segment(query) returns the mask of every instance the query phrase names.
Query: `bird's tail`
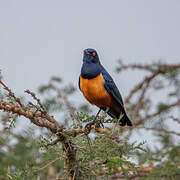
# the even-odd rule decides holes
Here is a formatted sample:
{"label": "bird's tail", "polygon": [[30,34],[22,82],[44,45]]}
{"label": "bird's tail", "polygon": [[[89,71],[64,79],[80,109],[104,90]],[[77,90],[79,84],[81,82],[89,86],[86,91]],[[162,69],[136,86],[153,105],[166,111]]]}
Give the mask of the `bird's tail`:
{"label": "bird's tail", "polygon": [[116,111],[111,108],[110,108],[107,113],[113,118],[121,119],[120,120],[119,125],[122,126],[126,126],[124,125],[131,126],[132,126],[132,124],[126,113],[124,109],[123,108],[122,112],[118,112]]}
{"label": "bird's tail", "polygon": [[[119,122],[120,126],[127,126],[125,125],[129,126],[132,126],[132,123],[128,117],[126,113],[127,112],[123,112],[123,116],[120,120],[120,124]],[[121,115],[120,114],[120,116],[121,116]]]}

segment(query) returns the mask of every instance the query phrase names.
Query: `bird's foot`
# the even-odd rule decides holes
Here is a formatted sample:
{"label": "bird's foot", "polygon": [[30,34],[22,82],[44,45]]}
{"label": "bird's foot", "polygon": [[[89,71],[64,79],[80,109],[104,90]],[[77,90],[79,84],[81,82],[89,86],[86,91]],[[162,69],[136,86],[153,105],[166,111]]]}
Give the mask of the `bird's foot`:
{"label": "bird's foot", "polygon": [[95,124],[94,120],[90,122],[85,125],[85,129],[91,130],[91,127]]}
{"label": "bird's foot", "polygon": [[91,128],[94,124],[95,126],[95,128],[100,128],[98,127],[104,128],[104,126],[102,122],[98,120],[94,120],[85,125],[85,129],[91,130]]}

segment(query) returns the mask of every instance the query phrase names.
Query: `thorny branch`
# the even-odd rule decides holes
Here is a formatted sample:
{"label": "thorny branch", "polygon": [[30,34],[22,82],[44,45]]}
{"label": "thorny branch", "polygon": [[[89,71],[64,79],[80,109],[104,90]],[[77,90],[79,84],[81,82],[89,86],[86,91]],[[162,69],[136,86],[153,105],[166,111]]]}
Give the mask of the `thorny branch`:
{"label": "thorny branch", "polygon": [[125,103],[128,103],[132,97],[138,91],[144,86],[150,84],[153,79],[160,75],[162,75],[168,72],[178,69],[180,69],[180,64],[173,65],[163,64],[153,64],[153,66],[151,65],[133,64],[123,65],[125,64],[121,63],[120,62],[120,67],[116,70],[119,71],[129,69],[134,69],[143,70],[147,71],[151,73],[150,75],[146,77],[132,89],[130,93],[125,100]]}
{"label": "thorny branch", "polygon": [[3,83],[0,79],[0,83],[9,94],[9,96],[13,98],[15,101],[16,102],[20,105],[20,107],[24,108],[23,107],[23,106],[21,102],[20,98],[15,97],[14,93],[7,87],[5,83]]}
{"label": "thorny branch", "polygon": [[160,75],[162,75],[168,72],[173,70],[180,69],[180,65],[179,64],[175,65],[171,65],[161,64],[160,66],[156,65],[153,69],[153,67],[149,65],[134,64],[131,64],[127,65],[121,65],[121,67],[116,71],[119,71],[123,69],[138,69],[145,70],[151,72],[151,74],[150,75],[146,77],[132,89],[130,93],[125,100],[125,103],[128,103],[132,97],[132,96],[144,86],[146,85],[146,87],[147,85],[146,90],[147,88],[153,79]]}
{"label": "thorny branch", "polygon": [[[66,135],[71,136],[76,136],[79,134],[91,133],[90,132],[93,129],[100,133],[109,133],[109,132],[106,128],[104,129],[100,128],[96,129],[93,125],[92,128],[91,128],[88,133],[85,128],[80,128],[76,129],[68,130],[63,129],[63,125],[54,119],[54,117],[49,115],[45,110],[45,109],[38,98],[37,98],[35,94],[29,90],[26,90],[26,93],[30,94],[33,98],[35,100],[36,100],[40,107],[40,110],[36,105],[34,106],[38,108],[37,109],[33,111],[34,110],[29,109],[21,103],[20,99],[15,97],[14,93],[0,80],[0,82],[6,91],[8,91],[10,97],[13,97],[14,101],[14,102],[5,101],[5,100],[0,98],[0,110],[21,116],[23,116],[27,118],[34,124],[40,127],[45,127],[57,136],[57,139],[53,142],[47,145],[47,146],[57,144],[55,143],[61,142],[63,146],[63,149],[66,154],[66,164],[68,168],[69,174],[69,180],[74,179],[77,172],[73,169],[73,165],[76,160],[76,148],[71,142]],[[60,95],[60,92],[57,93]],[[74,110],[71,112],[74,113]]]}
{"label": "thorny branch", "polygon": [[[19,114],[17,115],[23,116],[27,118],[33,123],[38,126],[47,128],[48,129],[53,133],[57,135],[58,137],[58,139],[62,144],[64,148],[66,155],[66,162],[69,172],[69,179],[73,179],[75,174],[75,171],[74,171],[72,166],[76,159],[76,151],[69,141],[69,139],[62,133],[63,127],[62,125],[46,112],[47,113],[43,112],[37,110],[35,111],[30,110],[23,105],[22,104],[19,99],[15,97],[14,93],[0,80],[0,84],[2,84],[6,91],[8,91],[10,96],[11,96],[14,98],[15,102],[8,102],[2,99],[0,99],[0,110],[7,111],[5,112],[10,112],[14,114]],[[33,94],[29,91],[26,91],[31,94],[36,101],[37,99],[38,104],[42,104],[39,102],[41,101],[36,98],[35,94]]]}
{"label": "thorny branch", "polygon": [[[148,87],[151,81],[157,76],[163,72],[157,71],[159,72],[155,72],[155,73],[150,75],[146,77],[138,84],[132,89],[130,93],[125,100],[125,103],[129,103],[130,100],[134,94],[144,86],[146,85],[146,88],[144,88],[145,91]],[[142,95],[142,98],[145,92],[144,90],[144,92]]]}
{"label": "thorny branch", "polygon": [[27,89],[28,90],[25,90],[26,93],[31,95],[32,96],[34,100],[36,100],[42,110],[42,112],[46,113],[46,111],[44,107],[41,103],[39,98],[36,97],[35,93],[34,93]]}
{"label": "thorny branch", "polygon": [[136,126],[140,125],[149,119],[153,118],[159,115],[165,111],[166,110],[172,109],[172,108],[180,105],[180,100],[177,100],[177,101],[171,104],[167,105],[165,109],[160,109],[157,111],[151,114],[145,115],[147,116],[134,123],[134,127],[138,127]]}
{"label": "thorny branch", "polygon": [[151,128],[143,126],[139,126],[135,128],[148,130],[159,131],[164,132],[169,134],[173,134],[179,136],[180,136],[180,133],[173,131],[168,130],[163,128],[153,128],[155,127]]}
{"label": "thorny branch", "polygon": [[75,115],[75,110],[71,105],[66,96],[63,95],[60,89],[55,86],[51,81],[49,84],[49,88],[50,86],[52,90],[53,89],[57,94],[57,97],[60,98],[62,98],[64,101],[66,106],[70,113],[71,117],[74,117]]}
{"label": "thorny branch", "polygon": [[180,68],[180,64],[173,65],[165,64],[160,64],[155,63],[151,65],[150,63],[150,65],[134,64],[128,64],[126,65],[124,64],[120,61],[119,60],[120,67],[119,67],[116,69],[118,72],[122,70],[130,69],[134,69],[143,70],[153,73],[156,73],[158,71],[165,72],[170,71],[174,69],[178,69]]}
{"label": "thorny branch", "polygon": [[[116,69],[118,72],[123,70],[130,69],[134,69],[143,70],[149,72],[149,75],[148,75],[143,79],[131,90],[129,94],[126,98],[125,100],[125,104],[132,104],[127,108],[130,110],[134,110],[136,118],[137,120],[133,124],[134,126],[129,130],[133,130],[135,128],[139,128],[148,130],[161,131],[162,131],[180,136],[180,133],[172,131],[169,131],[165,129],[161,128],[147,128],[143,125],[146,121],[150,119],[158,116],[162,114],[162,113],[175,107],[179,107],[180,105],[180,100],[179,98],[173,103],[167,105],[163,108],[159,108],[158,110],[153,113],[149,114],[146,114],[144,118],[141,116],[139,111],[144,105],[147,101],[145,98],[146,93],[150,86],[156,79],[158,77],[161,75],[165,75],[165,74],[173,72],[178,71],[180,70],[180,64],[170,65],[168,64],[156,63],[149,65],[136,64],[132,64],[124,65],[121,61],[120,63],[120,67]],[[137,102],[133,104],[134,103],[131,103],[132,98],[138,94],[139,93],[141,94],[140,95]],[[175,118],[172,115],[170,118],[180,124],[180,123],[179,119]]]}
{"label": "thorny branch", "polygon": [[180,119],[176,118],[172,116],[170,116],[171,119],[176,122],[180,124]]}

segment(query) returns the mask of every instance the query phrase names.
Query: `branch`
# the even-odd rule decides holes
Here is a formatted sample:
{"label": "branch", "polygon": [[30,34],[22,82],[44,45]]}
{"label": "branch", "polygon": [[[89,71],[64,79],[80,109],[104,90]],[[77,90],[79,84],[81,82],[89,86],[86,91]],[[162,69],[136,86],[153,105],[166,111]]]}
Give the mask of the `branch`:
{"label": "branch", "polygon": [[163,128],[153,128],[155,127],[150,128],[142,126],[137,127],[135,128],[148,130],[157,131],[164,132],[170,134],[168,133],[173,134],[179,136],[180,136],[180,133],[173,131],[168,130]]}
{"label": "branch", "polygon": [[95,130],[97,132],[101,134],[108,134],[112,132],[107,128],[103,128],[99,127],[97,128],[93,125],[89,131],[85,128],[80,128],[68,130],[65,130],[63,131],[66,135],[76,137],[78,135],[82,134],[86,134],[86,135],[90,133],[92,131],[90,130]]}
{"label": "branch", "polygon": [[[46,146],[57,144],[55,143],[61,142],[63,147],[63,149],[66,154],[66,164],[68,168],[69,176],[69,180],[73,180],[74,179],[77,172],[76,171],[73,167],[73,165],[76,161],[76,155],[77,147],[72,144],[70,138],[69,140],[68,136],[76,136],[79,134],[89,134],[92,129],[95,129],[97,132],[102,133],[108,133],[110,132],[106,129],[100,128],[95,128],[93,125],[88,131],[84,128],[81,128],[69,130],[65,130],[63,129],[63,125],[54,119],[54,117],[49,115],[45,110],[40,101],[32,91],[26,90],[26,93],[30,94],[33,98],[34,99],[36,100],[40,107],[40,109],[35,105],[32,102],[31,104],[35,106],[37,110],[33,110],[29,109],[22,104],[19,99],[15,97],[14,93],[1,81],[0,82],[3,86],[5,90],[9,92],[9,96],[13,98],[15,102],[10,102],[0,98],[0,110],[21,116],[23,116],[27,118],[34,124],[40,127],[45,127],[57,136],[57,139],[51,143]],[[58,90],[59,96],[60,96],[64,99],[67,104],[66,105],[70,107],[70,105],[67,100],[63,95],[62,97],[60,93]],[[74,112],[73,109],[72,112]]]}
{"label": "branch", "polygon": [[3,83],[0,79],[0,83],[8,93],[10,97],[12,97],[15,101],[16,102],[20,105],[20,107],[24,108],[23,107],[23,106],[21,102],[20,98],[15,97],[14,93],[11,91],[12,90],[8,88],[5,83]]}
{"label": "branch", "polygon": [[135,64],[129,64],[125,65],[120,61],[119,60],[120,67],[119,67],[115,70],[119,71],[129,69],[134,69],[145,70],[150,72],[154,72],[155,70],[149,65]]}
{"label": "branch", "polygon": [[148,115],[145,117],[134,123],[134,127],[135,127],[143,123],[149,119],[153,118],[159,115],[165,111],[166,111],[172,108],[180,105],[180,100],[177,100],[177,101],[171,104],[166,106],[166,108],[162,109],[160,109],[157,111],[153,113]]}
{"label": "branch", "polygon": [[64,101],[66,106],[69,111],[71,116],[74,117],[75,115],[75,110],[71,105],[66,96],[63,95],[60,89],[56,87],[53,83],[50,82],[49,84],[49,88],[50,86],[52,90],[53,89],[57,94],[57,97],[62,98]]}
{"label": "branch", "polygon": [[133,69],[144,70],[149,72],[154,73],[160,70],[165,72],[166,71],[170,71],[174,69],[178,69],[180,68],[180,64],[171,65],[167,64],[151,64],[147,65],[137,64],[131,64],[125,65],[120,61],[119,60],[120,67],[115,70],[119,71],[129,69]]}
{"label": "branch", "polygon": [[35,93],[34,93],[27,89],[28,90],[25,90],[26,93],[31,95],[32,96],[34,100],[36,100],[42,110],[42,112],[46,113],[46,111],[44,107],[41,103],[39,98],[36,97]]}
{"label": "branch", "polygon": [[124,64],[120,62],[120,67],[116,70],[119,71],[128,69],[132,69],[145,70],[151,73],[150,75],[146,77],[138,84],[132,89],[130,93],[125,100],[125,103],[129,103],[130,100],[134,94],[144,86],[144,84],[148,84],[157,76],[161,74],[166,74],[164,73],[170,72],[175,70],[180,69],[180,64],[173,65],[165,64],[152,64],[148,65],[136,64],[132,64],[124,65]]}
{"label": "branch", "polygon": [[170,116],[171,119],[176,122],[180,124],[180,119],[176,118],[172,116]]}
{"label": "branch", "polygon": [[148,87],[151,81],[160,74],[163,74],[161,73],[163,72],[160,71],[156,72],[146,77],[138,84],[133,88],[125,100],[125,105],[127,102],[128,104],[130,100],[135,93],[139,90],[146,84],[147,88]]}

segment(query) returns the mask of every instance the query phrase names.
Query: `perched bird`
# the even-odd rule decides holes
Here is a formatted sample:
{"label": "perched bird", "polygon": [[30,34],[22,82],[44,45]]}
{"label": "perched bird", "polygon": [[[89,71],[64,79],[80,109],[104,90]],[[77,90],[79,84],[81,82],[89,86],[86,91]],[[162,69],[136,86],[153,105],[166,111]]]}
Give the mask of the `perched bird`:
{"label": "perched bird", "polygon": [[89,48],[84,50],[83,60],[83,64],[81,69],[81,73],[79,79],[79,87],[82,92],[84,96],[90,103],[95,105],[100,108],[94,120],[86,125],[85,127],[87,128],[90,126],[94,125],[98,125],[98,121],[97,118],[101,110],[102,110],[108,113],[112,118],[116,118],[119,119],[122,112],[123,116],[120,120],[120,126],[126,126],[124,125],[132,126],[132,124],[127,115],[125,111],[122,98],[118,89],[112,78],[109,74],[101,64],[97,53],[96,50],[92,49]]}

